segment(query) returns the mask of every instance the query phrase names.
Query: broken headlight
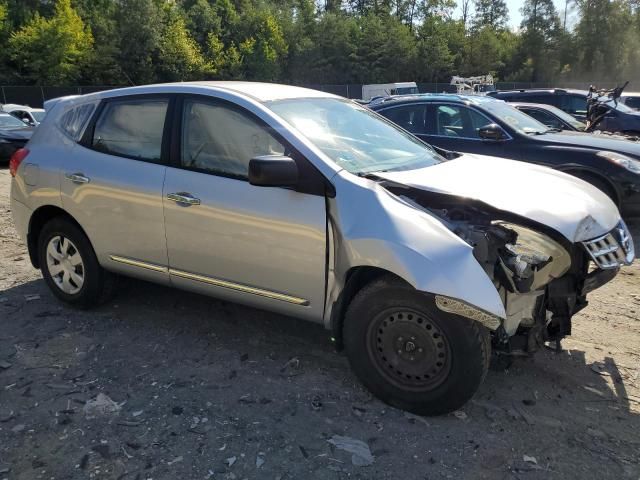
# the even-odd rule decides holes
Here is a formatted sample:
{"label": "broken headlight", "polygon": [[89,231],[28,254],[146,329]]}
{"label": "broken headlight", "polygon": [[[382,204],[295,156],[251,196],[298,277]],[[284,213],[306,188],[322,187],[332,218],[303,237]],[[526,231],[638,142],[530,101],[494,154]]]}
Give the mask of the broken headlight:
{"label": "broken headlight", "polygon": [[502,270],[502,276],[511,291],[523,293],[538,290],[555,278],[562,276],[570,268],[571,260],[569,253],[558,243],[546,235],[522,226],[505,222],[496,222],[494,223],[513,233],[510,240],[506,243],[499,256],[499,266]]}

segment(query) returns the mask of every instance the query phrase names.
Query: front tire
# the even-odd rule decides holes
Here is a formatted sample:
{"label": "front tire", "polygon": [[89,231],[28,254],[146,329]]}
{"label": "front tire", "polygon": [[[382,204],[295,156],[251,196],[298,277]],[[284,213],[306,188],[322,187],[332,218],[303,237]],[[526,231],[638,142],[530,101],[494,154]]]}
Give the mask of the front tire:
{"label": "front tire", "polygon": [[486,376],[490,361],[490,336],[488,330],[476,322],[440,311],[434,304],[433,297],[418,291],[395,277],[385,276],[364,287],[353,299],[347,311],[343,331],[346,353],[352,368],[362,383],[381,400],[393,406],[421,415],[438,415],[456,410],[472,398]]}
{"label": "front tire", "polygon": [[99,263],[89,240],[79,227],[68,219],[61,217],[56,217],[45,224],[40,233],[38,243],[38,252],[39,264],[44,278],[48,286],[56,297],[67,303],[84,308],[99,305],[109,299],[114,289],[115,283],[114,275],[104,270]]}

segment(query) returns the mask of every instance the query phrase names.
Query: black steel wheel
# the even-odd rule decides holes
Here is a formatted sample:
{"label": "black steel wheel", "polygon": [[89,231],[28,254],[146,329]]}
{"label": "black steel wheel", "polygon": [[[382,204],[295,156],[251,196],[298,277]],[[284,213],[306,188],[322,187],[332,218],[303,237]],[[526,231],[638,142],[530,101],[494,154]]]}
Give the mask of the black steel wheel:
{"label": "black steel wheel", "polygon": [[368,330],[369,354],[388,381],[398,387],[420,391],[426,388],[434,388],[445,380],[451,369],[451,354],[449,343],[435,322],[422,312],[405,309],[389,309],[382,312],[371,321]]}
{"label": "black steel wheel", "polygon": [[433,296],[416,290],[395,276],[385,275],[366,286],[354,297],[347,310],[343,328],[344,345],[351,366],[362,383],[374,394],[388,404],[422,415],[436,415],[450,412],[459,408],[471,399],[481,384],[488,370],[491,351],[489,331],[479,323],[439,310],[435,305]]}

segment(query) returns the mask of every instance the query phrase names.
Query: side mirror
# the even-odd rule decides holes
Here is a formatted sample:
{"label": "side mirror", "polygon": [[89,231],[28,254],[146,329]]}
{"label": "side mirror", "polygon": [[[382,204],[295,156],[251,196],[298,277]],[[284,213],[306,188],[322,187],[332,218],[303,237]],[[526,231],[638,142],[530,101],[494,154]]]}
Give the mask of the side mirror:
{"label": "side mirror", "polygon": [[266,155],[252,158],[249,163],[248,177],[250,184],[257,186],[291,187],[297,185],[298,181],[298,170],[296,162],[291,158],[287,156],[273,155]]}
{"label": "side mirror", "polygon": [[498,124],[492,123],[482,127],[478,130],[478,134],[481,139],[491,141],[501,141],[507,138],[507,136],[503,130]]}

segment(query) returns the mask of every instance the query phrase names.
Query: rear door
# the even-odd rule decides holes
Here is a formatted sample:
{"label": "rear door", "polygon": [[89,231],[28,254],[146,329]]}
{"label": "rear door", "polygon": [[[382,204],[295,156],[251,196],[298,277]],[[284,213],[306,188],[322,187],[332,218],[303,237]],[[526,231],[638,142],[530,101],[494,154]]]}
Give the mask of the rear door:
{"label": "rear door", "polygon": [[172,166],[168,168],[164,189],[164,209],[171,281],[176,286],[235,301],[318,321],[323,316],[326,274],[326,205],[324,194],[304,193],[287,188],[253,186],[247,180],[250,158],[269,154],[289,155],[296,160],[302,178],[319,174],[264,122],[250,112],[231,103],[210,97],[186,96],[178,104],[172,154]]}
{"label": "rear door", "polygon": [[162,199],[162,191],[168,154],[164,132],[172,101],[171,96],[139,95],[103,100],[87,129],[82,140],[65,162],[61,187],[63,206],[81,225],[89,237],[101,264],[109,269],[159,282],[168,283],[167,258]]}

